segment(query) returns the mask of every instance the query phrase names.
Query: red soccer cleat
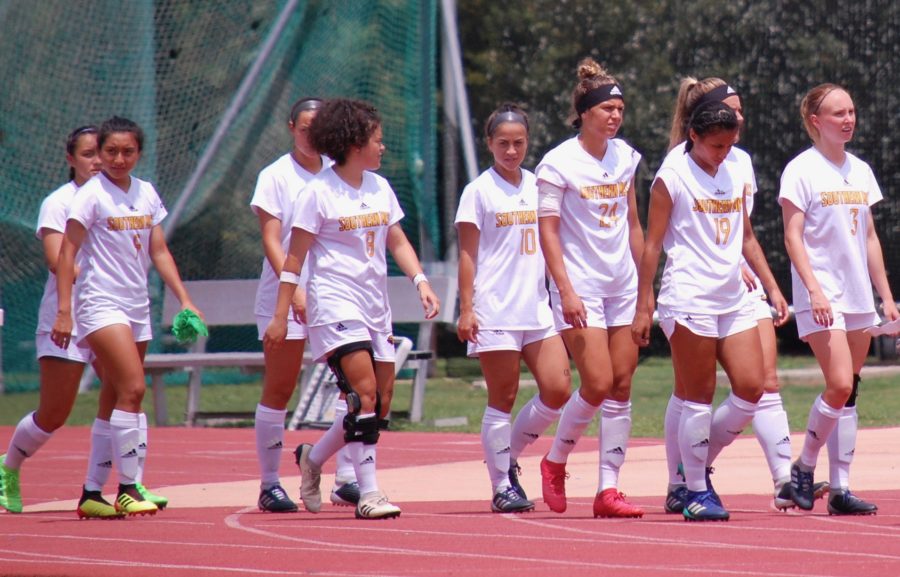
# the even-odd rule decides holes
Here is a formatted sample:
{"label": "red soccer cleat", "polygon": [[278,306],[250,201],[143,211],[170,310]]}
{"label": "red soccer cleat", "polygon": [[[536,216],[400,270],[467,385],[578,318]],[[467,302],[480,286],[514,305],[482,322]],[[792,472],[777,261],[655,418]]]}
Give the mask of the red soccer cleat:
{"label": "red soccer cleat", "polygon": [[597,494],[593,504],[593,513],[595,518],[599,517],[606,518],[610,517],[615,518],[641,518],[644,514],[643,509],[626,501],[624,494],[620,492],[615,488],[608,488]]}
{"label": "red soccer cleat", "polygon": [[565,467],[565,463],[557,463],[549,461],[545,455],[540,464],[540,469],[542,480],[542,492],[544,501],[553,512],[562,513],[566,511],[567,507],[565,488],[565,480],[568,476]]}

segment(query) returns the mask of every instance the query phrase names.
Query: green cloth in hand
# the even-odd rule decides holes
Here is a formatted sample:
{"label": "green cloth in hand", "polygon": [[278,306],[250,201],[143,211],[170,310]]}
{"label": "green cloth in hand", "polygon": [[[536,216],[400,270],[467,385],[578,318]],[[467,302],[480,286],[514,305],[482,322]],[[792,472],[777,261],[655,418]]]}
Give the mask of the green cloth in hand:
{"label": "green cloth in hand", "polygon": [[208,336],[208,330],[202,319],[192,311],[188,309],[184,309],[173,318],[172,331],[178,342],[183,344],[196,342],[199,335]]}

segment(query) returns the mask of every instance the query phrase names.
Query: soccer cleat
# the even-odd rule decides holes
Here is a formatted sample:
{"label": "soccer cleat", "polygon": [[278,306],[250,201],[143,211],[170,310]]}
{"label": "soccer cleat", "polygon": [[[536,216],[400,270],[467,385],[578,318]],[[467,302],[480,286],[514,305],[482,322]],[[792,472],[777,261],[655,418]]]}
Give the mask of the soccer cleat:
{"label": "soccer cleat", "polygon": [[832,494],[828,501],[827,509],[830,515],[876,515],[878,509],[876,505],[865,501],[852,494],[849,490],[842,490],[842,491]]}
{"label": "soccer cleat", "polygon": [[157,506],[148,500],[144,500],[137,490],[135,485],[125,485],[119,484],[119,492],[115,504],[115,509],[120,512],[129,516],[144,515],[155,515],[158,510]]}
{"label": "soccer cleat", "polygon": [[351,481],[345,483],[337,484],[331,489],[330,500],[333,505],[340,506],[356,506],[360,500],[359,484],[355,481]]}
{"label": "soccer cleat", "polygon": [[163,496],[153,494],[140,483],[136,483],[135,486],[137,490],[143,498],[144,500],[152,502],[160,510],[164,510],[168,504],[168,499]]}
{"label": "soccer cleat", "polygon": [[806,471],[801,469],[799,460],[792,464],[791,471],[790,491],[792,500],[800,509],[807,510],[812,510],[814,505],[814,476],[812,470]]}
{"label": "soccer cleat", "polygon": [[562,513],[566,511],[567,507],[565,488],[565,481],[568,476],[564,463],[556,463],[549,461],[545,455],[540,464],[540,469],[542,480],[542,496],[544,501],[553,512]]}
{"label": "soccer cleat", "polygon": [[511,485],[516,491],[522,499],[527,500],[526,494],[519,482],[519,475],[521,475],[522,470],[516,461],[511,461],[508,473],[508,477]]}
{"label": "soccer cleat", "polygon": [[669,489],[664,506],[664,512],[672,514],[679,514],[683,511],[688,488],[684,485],[677,485]]}
{"label": "soccer cleat", "polygon": [[258,507],[260,511],[277,513],[290,512],[298,512],[298,506],[288,496],[284,489],[279,484],[274,486],[261,490],[258,501]]}
{"label": "soccer cleat", "polygon": [[522,497],[520,493],[512,486],[496,492],[492,498],[491,507],[492,511],[496,513],[522,513],[534,510],[534,503]]}
{"label": "soccer cleat", "polygon": [[316,465],[309,461],[309,453],[312,449],[313,445],[304,443],[298,446],[295,450],[295,460],[301,472],[301,477],[300,496],[306,510],[312,513],[318,513],[321,509],[321,492],[320,488],[321,478],[321,467]]}
{"label": "soccer cleat", "polygon": [[[773,508],[784,511],[795,508],[796,504],[791,497],[791,490],[790,483],[786,481],[776,492],[773,504]],[[830,486],[828,482],[818,482],[813,484],[813,494],[815,500],[821,499],[829,490]]]}
{"label": "soccer cleat", "polygon": [[21,513],[23,509],[20,490],[19,470],[9,468],[5,466],[5,454],[0,456],[0,506],[11,513]]}
{"label": "soccer cleat", "polygon": [[387,496],[378,491],[374,491],[361,496],[356,508],[355,515],[357,519],[385,519],[399,517],[401,512],[400,508],[390,503]]}
{"label": "soccer cleat", "polygon": [[100,491],[89,491],[84,488],[76,511],[77,515],[80,519],[117,519],[125,517],[125,513],[120,511],[115,507],[103,498]]}
{"label": "soccer cleat", "polygon": [[696,492],[688,490],[686,496],[684,508],[682,513],[686,521],[725,521],[729,520],[730,516],[728,512],[716,499],[712,491],[708,489],[707,491]]}
{"label": "soccer cleat", "polygon": [[602,491],[596,495],[593,505],[593,512],[594,518],[639,518],[644,515],[644,511],[639,507],[630,503],[625,500],[625,495],[614,488],[609,488]]}

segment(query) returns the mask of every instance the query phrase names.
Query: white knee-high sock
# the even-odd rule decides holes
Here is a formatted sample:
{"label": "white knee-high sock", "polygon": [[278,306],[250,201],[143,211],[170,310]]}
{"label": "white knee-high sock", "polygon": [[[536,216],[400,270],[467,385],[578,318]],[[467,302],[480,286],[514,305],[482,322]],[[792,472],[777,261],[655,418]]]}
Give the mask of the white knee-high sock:
{"label": "white knee-high sock", "polygon": [[266,490],[280,483],[279,472],[283,447],[286,410],[274,409],[258,404],[256,408],[254,425],[257,457],[260,471],[261,489]]}
{"label": "white knee-high sock", "polygon": [[[341,485],[356,481],[355,472],[352,459],[347,448],[346,443],[336,451],[336,462],[335,485]],[[338,399],[335,404],[334,418],[336,422],[342,422],[347,412],[346,400]]]}
{"label": "white knee-high sock", "polygon": [[535,395],[520,411],[513,422],[510,443],[510,460],[515,461],[527,447],[538,439],[552,423],[558,419],[562,411],[561,409],[553,409],[545,405],[540,399],[539,395]]}
{"label": "white knee-high sock", "polygon": [[566,463],[569,454],[574,448],[576,444],[600,407],[591,405],[581,396],[580,391],[573,394],[563,409],[555,437],[547,458],[550,462],[559,463]]}
{"label": "white knee-high sock", "polygon": [[137,483],[142,483],[143,476],[148,450],[148,421],[145,412],[138,413],[139,423],[139,434],[138,457],[138,472],[136,478]]}
{"label": "white knee-high sock", "polygon": [[89,459],[85,483],[85,489],[89,491],[101,491],[108,480],[113,466],[113,455],[110,422],[96,418],[93,423],[91,430],[91,439]]}
{"label": "white knee-high sock", "polygon": [[488,406],[483,414],[481,432],[482,447],[492,488],[495,493],[510,486],[508,475],[510,464],[510,414],[501,411]]}
{"label": "white knee-high sock", "polygon": [[816,465],[820,449],[824,445],[834,429],[843,409],[836,409],[828,405],[820,395],[815,400],[810,410],[807,427],[807,432],[800,458],[801,463],[809,468],[814,469]]}
{"label": "white knee-high sock", "polygon": [[4,459],[4,465],[11,469],[18,470],[25,459],[32,456],[51,438],[52,434],[41,429],[34,420],[35,412],[31,412],[23,417],[17,425],[9,444],[9,448]]}
{"label": "white knee-high sock", "polygon": [[114,462],[118,472],[120,485],[135,485],[138,468],[139,423],[138,413],[127,412],[116,408],[112,413],[110,420],[110,428]]}
{"label": "white knee-high sock", "polygon": [[[360,494],[363,495],[379,490],[376,477],[376,444],[365,444],[361,442],[352,442],[347,444],[350,455],[353,460],[356,476],[359,486]],[[375,418],[375,413],[359,415],[358,419],[366,419]]]}
{"label": "white knee-high sock", "polygon": [[709,439],[712,416],[712,406],[706,404],[689,401],[684,401],[679,428],[679,445],[687,487],[691,491],[707,491],[706,470],[709,446]]}
{"label": "white knee-high sock", "polygon": [[[344,415],[346,415],[347,407],[346,402],[340,399],[336,402],[335,409],[335,419],[331,425],[315,444],[309,455],[309,460],[315,465],[320,467],[337,452],[347,444],[345,440]],[[353,460],[351,457],[351,466]]]}
{"label": "white knee-high sock", "polygon": [[756,411],[757,403],[749,402],[730,393],[713,414],[710,432],[710,441],[708,455],[708,464],[712,464],[723,448],[731,444],[751,422]]}
{"label": "white knee-high sock", "polygon": [[829,436],[827,440],[829,459],[830,484],[833,491],[849,489],[849,478],[850,466],[854,458],[858,426],[858,417],[855,405],[848,407],[844,407],[834,429]]}
{"label": "white knee-high sock", "polygon": [[666,410],[664,421],[664,435],[668,474],[668,481],[669,487],[684,485],[685,481],[683,477],[678,471],[678,467],[682,462],[678,436],[679,427],[684,401],[673,394],[670,397]]}
{"label": "white knee-high sock", "polygon": [[618,487],[619,472],[624,462],[631,431],[632,422],[631,411],[632,405],[630,401],[621,402],[610,399],[606,399],[601,406],[600,437],[600,490]]}
{"label": "white knee-high sock", "polygon": [[780,393],[764,393],[760,400],[755,414],[752,421],[754,432],[766,458],[774,484],[780,485],[789,480],[791,463],[791,445],[789,424]]}

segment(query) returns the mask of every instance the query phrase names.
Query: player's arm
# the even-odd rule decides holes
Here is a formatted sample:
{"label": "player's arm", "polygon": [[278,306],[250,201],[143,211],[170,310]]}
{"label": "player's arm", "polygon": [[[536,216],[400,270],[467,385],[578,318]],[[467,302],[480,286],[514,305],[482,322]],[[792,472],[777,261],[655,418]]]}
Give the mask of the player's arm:
{"label": "player's arm", "polygon": [[793,266],[809,294],[814,321],[818,324],[825,326],[830,326],[833,320],[831,306],[824,294],[820,285],[813,272],[803,240],[803,234],[805,223],[805,213],[789,200],[785,198],[782,202],[782,209],[784,225],[784,239],[787,252]]}
{"label": "player's arm", "polygon": [[477,259],[480,237],[480,231],[474,223],[468,222],[458,222],[459,257],[458,272],[460,315],[457,327],[458,338],[462,341],[477,342],[478,325],[474,307],[474,283],[477,267]]}
{"label": "player's arm", "polygon": [[647,231],[643,246],[643,250],[638,269],[638,289],[636,311],[634,320],[632,324],[632,337],[635,343],[641,346],[648,346],[654,305],[653,296],[653,284],[656,274],[662,249],[662,242],[669,225],[673,208],[673,202],[665,184],[661,179],[657,178],[651,186],[651,191]]}
{"label": "player's arm", "polygon": [[51,334],[51,339],[58,346],[62,348],[68,348],[73,328],[71,305],[72,297],[72,289],[75,277],[75,258],[86,234],[85,226],[76,220],[72,219],[66,222],[66,232],[62,238],[56,264],[57,293],[58,297],[57,314]]}
{"label": "player's arm", "polygon": [[742,212],[743,226],[742,253],[745,259],[761,282],[769,298],[771,305],[775,308],[777,316],[774,322],[776,326],[781,326],[788,320],[789,314],[787,302],[780,290],[774,277],[769,267],[763,251],[755,235],[744,203]]}
{"label": "player's arm", "polygon": [[888,321],[892,321],[900,317],[898,310],[894,301],[886,273],[881,245],[875,229],[874,220],[870,211],[868,217],[866,245],[867,249],[867,264],[872,284],[882,301],[883,312]]}
{"label": "player's arm", "polygon": [[188,309],[203,318],[202,312],[194,305],[182,281],[175,262],[167,245],[164,232],[160,225],[156,225],[151,228],[149,255],[162,280],[180,302],[183,309]]}
{"label": "player's arm", "polygon": [[424,274],[420,263],[414,249],[408,240],[399,223],[393,223],[388,229],[386,244],[388,249],[399,267],[415,284],[425,312],[425,318],[430,319],[436,317],[440,310],[441,303]]}

